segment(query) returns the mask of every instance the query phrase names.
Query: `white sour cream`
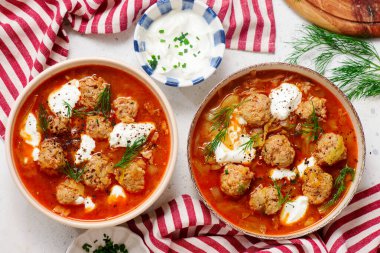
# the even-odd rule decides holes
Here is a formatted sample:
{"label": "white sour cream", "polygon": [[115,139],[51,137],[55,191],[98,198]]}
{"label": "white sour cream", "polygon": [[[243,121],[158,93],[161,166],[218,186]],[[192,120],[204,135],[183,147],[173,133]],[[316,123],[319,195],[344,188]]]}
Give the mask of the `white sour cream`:
{"label": "white sour cream", "polygon": [[63,85],[59,88],[50,93],[48,99],[48,104],[50,108],[51,111],[57,115],[65,117],[69,117],[67,105],[66,106],[65,102],[72,108],[74,108],[79,99],[81,94],[78,88],[79,84],[79,80],[74,79],[69,82]]}
{"label": "white sour cream", "polygon": [[281,224],[286,225],[290,225],[302,219],[305,215],[307,211],[309,203],[308,202],[308,197],[304,196],[298,196],[296,199],[290,202],[285,203],[285,204],[282,209],[280,216],[280,220]]}
{"label": "white sour cream", "polygon": [[316,164],[316,160],[312,155],[311,157],[306,159],[301,163],[297,166],[298,173],[300,177],[302,177],[304,173],[305,170],[309,167],[311,167],[315,165]]}
{"label": "white sour cream", "polygon": [[96,206],[94,202],[93,202],[91,197],[87,197],[85,198],[84,199],[84,204],[85,210],[86,212],[90,212],[95,209]]}
{"label": "white sour cream", "polygon": [[32,152],[33,161],[38,161],[40,150],[39,148],[35,147]]}
{"label": "white sour cream", "polygon": [[80,146],[75,155],[75,163],[78,164],[90,159],[92,151],[94,150],[96,145],[94,140],[89,136],[85,134],[82,134],[81,137],[81,142]]}
{"label": "white sour cream", "polygon": [[150,134],[155,128],[155,125],[152,123],[133,123],[129,124],[123,123],[119,123],[114,126],[114,127],[111,133],[110,134],[109,142],[111,147],[127,147],[127,145],[131,146],[134,142],[143,137],[147,138]]}
{"label": "white sour cream", "polygon": [[126,195],[124,189],[119,185],[114,185],[111,189],[110,194],[107,199],[109,203],[112,203],[117,201],[119,197],[125,199],[126,197]]}
{"label": "white sour cream", "polygon": [[286,169],[272,169],[270,172],[270,178],[275,181],[276,180],[280,180],[284,178],[289,179],[287,180],[292,180],[296,178],[296,173],[290,170]]}
{"label": "white sour cream", "polygon": [[[172,77],[190,79],[200,73],[210,65],[212,37],[211,31],[206,21],[200,16],[191,10],[180,11],[172,10],[168,14],[164,15],[153,22],[147,31],[146,40],[146,46],[147,60],[150,60],[153,55],[159,57],[155,71]],[[184,37],[188,42],[180,44],[180,40],[173,41],[183,34],[188,34]]]}
{"label": "white sour cream", "polygon": [[231,118],[231,122],[227,132],[228,137],[233,146],[227,147],[223,142],[216,148],[215,153],[216,162],[221,163],[228,163],[226,162],[249,164],[255,158],[256,150],[255,148],[247,148],[242,146],[250,140],[250,137],[246,136],[247,135],[242,134],[242,130],[241,125],[244,125],[246,123],[239,119],[234,113]]}
{"label": "white sour cream", "polygon": [[34,147],[38,146],[41,140],[41,135],[38,131],[37,126],[37,120],[34,114],[33,113],[29,113],[26,120],[24,127],[20,130],[20,134],[24,141],[28,144]]}
{"label": "white sour cream", "polygon": [[292,112],[297,108],[302,98],[302,94],[296,85],[288,83],[282,83],[280,86],[272,90],[269,96],[271,100],[271,114],[277,119],[281,120],[285,120],[289,115]]}

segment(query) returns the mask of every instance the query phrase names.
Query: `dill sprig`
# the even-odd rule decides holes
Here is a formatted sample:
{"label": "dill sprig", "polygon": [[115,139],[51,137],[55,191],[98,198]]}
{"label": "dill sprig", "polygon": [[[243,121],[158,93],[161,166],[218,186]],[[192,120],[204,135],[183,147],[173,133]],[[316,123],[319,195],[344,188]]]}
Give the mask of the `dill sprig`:
{"label": "dill sprig", "polygon": [[[128,251],[125,245],[126,244],[118,244],[114,243],[110,237],[108,235],[104,234],[103,235],[103,239],[104,245],[100,246],[99,246],[92,252],[95,253],[128,253]],[[93,246],[88,243],[86,243],[82,245],[82,249],[86,252],[90,252],[90,250],[92,247]]]}
{"label": "dill sprig", "polygon": [[87,107],[83,107],[76,109],[72,108],[72,107],[68,102],[64,101],[63,101],[65,108],[66,106],[67,112],[67,117],[81,117],[81,118],[86,115],[93,115],[97,113],[93,111],[87,111]]}
{"label": "dill sprig", "polygon": [[307,25],[301,32],[303,36],[294,40],[291,44],[294,50],[287,59],[290,63],[298,64],[303,56],[315,53],[315,56],[311,59],[314,61],[315,69],[322,74],[325,74],[332,60],[337,57],[344,57],[339,62],[339,66],[331,69],[331,74],[330,79],[334,82],[347,94],[349,98],[359,98],[380,95],[380,57],[374,46],[366,40],[333,33],[313,25]]}
{"label": "dill sprig", "polygon": [[232,113],[237,107],[241,105],[241,103],[237,103],[239,104],[235,104],[228,106],[226,106],[215,111],[213,114],[211,118],[212,125],[211,127],[211,131],[219,131],[212,141],[207,144],[203,152],[206,157],[206,159],[210,158],[214,153],[217,148],[225,139],[228,132],[227,128],[229,127]]}
{"label": "dill sprig", "polygon": [[345,181],[346,175],[350,174],[351,176],[351,181],[354,179],[355,173],[354,169],[350,168],[347,164],[343,169],[341,169],[339,174],[334,183],[335,192],[332,198],[327,202],[318,208],[319,212],[323,213],[324,212],[326,211],[337,202],[344,191],[345,191],[346,187]]}
{"label": "dill sprig", "polygon": [[307,122],[302,124],[300,133],[309,135],[309,141],[310,139],[314,141],[318,140],[318,139],[320,135],[323,131],[322,127],[319,124],[319,119],[315,111],[315,108],[313,103],[311,100],[313,111],[312,109],[312,113],[309,118]]}
{"label": "dill sprig", "polygon": [[133,142],[132,145],[128,144],[127,145],[125,152],[122,157],[120,161],[114,166],[116,167],[120,167],[124,168],[138,155],[141,150],[143,146],[146,141],[146,137],[144,135]]}
{"label": "dill sprig", "polygon": [[39,127],[43,130],[41,131],[46,132],[48,128],[48,114],[45,108],[41,103],[39,106],[38,120],[39,118]]}
{"label": "dill sprig", "polygon": [[81,181],[81,177],[84,172],[84,170],[79,168],[77,168],[73,166],[67,161],[66,160],[65,166],[62,168],[62,172],[70,178],[76,181],[76,182],[80,182]]}
{"label": "dill sprig", "polygon": [[260,132],[251,136],[249,140],[241,145],[240,146],[244,152],[251,150],[253,148],[257,147],[259,144],[259,140],[261,132]]}
{"label": "dill sprig", "polygon": [[278,185],[276,181],[273,181],[274,185],[275,188],[278,194],[278,199],[279,197],[278,204],[280,206],[281,206],[285,203],[290,199],[290,191],[285,194],[285,197],[282,193],[282,186],[284,185]]}
{"label": "dill sprig", "polygon": [[103,91],[99,94],[97,103],[95,107],[95,110],[102,113],[104,117],[108,118],[110,116],[111,108],[111,94],[110,85],[106,85],[106,86]]}

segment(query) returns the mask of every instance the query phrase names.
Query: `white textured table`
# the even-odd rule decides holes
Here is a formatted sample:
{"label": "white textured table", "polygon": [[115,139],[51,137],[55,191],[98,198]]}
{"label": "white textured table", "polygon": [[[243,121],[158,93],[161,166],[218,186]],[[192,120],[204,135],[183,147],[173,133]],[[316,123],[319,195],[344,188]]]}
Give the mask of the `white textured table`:
{"label": "white textured table", "polygon": [[[285,42],[290,41],[305,22],[290,10],[283,1],[273,0],[277,27],[276,54],[264,54],[226,50],[224,58],[216,74],[200,85],[192,88],[185,88],[181,89],[168,87],[160,85],[173,107],[177,119],[179,134],[179,152],[175,172],[168,188],[155,205],[158,206],[181,194],[187,193],[197,198],[188,170],[186,155],[186,146],[188,131],[193,115],[202,100],[213,86],[224,78],[240,69],[257,63],[283,61],[290,52],[290,47]],[[11,178],[5,162],[4,151],[4,144],[0,140],[0,162],[1,166],[0,173],[0,252],[50,252],[64,252],[69,244],[82,230],[70,228],[51,220],[40,213],[29,204],[22,196]],[[70,58],[99,56],[122,61],[138,67],[132,44],[134,27],[123,33],[112,35],[81,35],[66,27],[70,38]],[[358,112],[363,124],[367,143],[367,168],[361,181],[360,190],[380,182],[380,171],[376,165],[379,163],[380,139],[380,100],[376,98],[363,101],[355,101],[354,105]],[[380,52],[380,41],[375,41],[377,48]]]}

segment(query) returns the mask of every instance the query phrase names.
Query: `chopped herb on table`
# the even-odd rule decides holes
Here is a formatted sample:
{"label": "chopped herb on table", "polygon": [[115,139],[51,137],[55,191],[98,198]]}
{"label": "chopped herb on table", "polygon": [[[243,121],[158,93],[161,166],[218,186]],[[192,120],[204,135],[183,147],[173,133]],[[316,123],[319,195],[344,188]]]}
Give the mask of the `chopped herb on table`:
{"label": "chopped herb on table", "polygon": [[[297,64],[303,61],[301,57],[315,55],[312,59],[317,71],[323,74],[329,69],[331,73],[330,80],[334,82],[351,98],[360,98],[380,95],[380,57],[374,46],[366,40],[333,33],[313,25],[308,25],[301,31],[302,37],[296,39],[290,43],[293,47],[293,51],[287,59],[290,63]],[[338,67],[329,68],[330,64],[335,57],[344,58],[338,62]]]}
{"label": "chopped herb on table", "polygon": [[[108,235],[104,234],[103,235],[103,240],[105,244],[101,246],[97,246],[99,247],[91,252],[93,253],[128,253],[128,251],[126,248],[125,244],[118,244],[114,243],[110,237]],[[93,246],[88,243],[86,243],[82,245],[82,247],[83,251],[88,252],[90,252],[90,251],[92,247]]]}

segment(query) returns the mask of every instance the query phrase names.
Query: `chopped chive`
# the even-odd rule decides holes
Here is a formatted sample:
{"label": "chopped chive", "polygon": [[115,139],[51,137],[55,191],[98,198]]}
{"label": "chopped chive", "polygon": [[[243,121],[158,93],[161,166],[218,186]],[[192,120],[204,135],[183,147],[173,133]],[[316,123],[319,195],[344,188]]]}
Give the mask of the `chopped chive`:
{"label": "chopped chive", "polygon": [[169,49],[171,46],[171,44],[169,44],[168,47]]}
{"label": "chopped chive", "polygon": [[166,71],[166,68],[164,67],[161,68],[163,69],[161,70]]}
{"label": "chopped chive", "polygon": [[193,45],[190,44],[190,48],[193,48]]}
{"label": "chopped chive", "polygon": [[162,34],[165,32],[162,28],[160,31],[159,29],[159,33]]}
{"label": "chopped chive", "polygon": [[174,68],[177,68],[177,65],[173,65]]}
{"label": "chopped chive", "polygon": [[187,39],[185,39],[183,43],[186,45],[189,45],[189,40]]}
{"label": "chopped chive", "polygon": [[201,40],[200,39],[197,35],[196,38],[197,40]]}
{"label": "chopped chive", "polygon": [[162,43],[166,42],[166,40],[164,39],[160,39],[161,44]]}
{"label": "chopped chive", "polygon": [[182,68],[186,68],[186,63],[183,63],[182,66]]}
{"label": "chopped chive", "polygon": [[198,54],[199,56],[200,52],[199,50],[197,54]]}
{"label": "chopped chive", "polygon": [[178,48],[178,45],[175,45],[175,48]]}
{"label": "chopped chive", "polygon": [[193,56],[196,57],[198,56],[194,53]]}
{"label": "chopped chive", "polygon": [[183,56],[183,52],[178,52],[178,55]]}
{"label": "chopped chive", "polygon": [[157,59],[160,60],[160,55],[159,56],[158,54]]}
{"label": "chopped chive", "polygon": [[187,53],[188,51],[188,49],[184,49],[184,53]]}

